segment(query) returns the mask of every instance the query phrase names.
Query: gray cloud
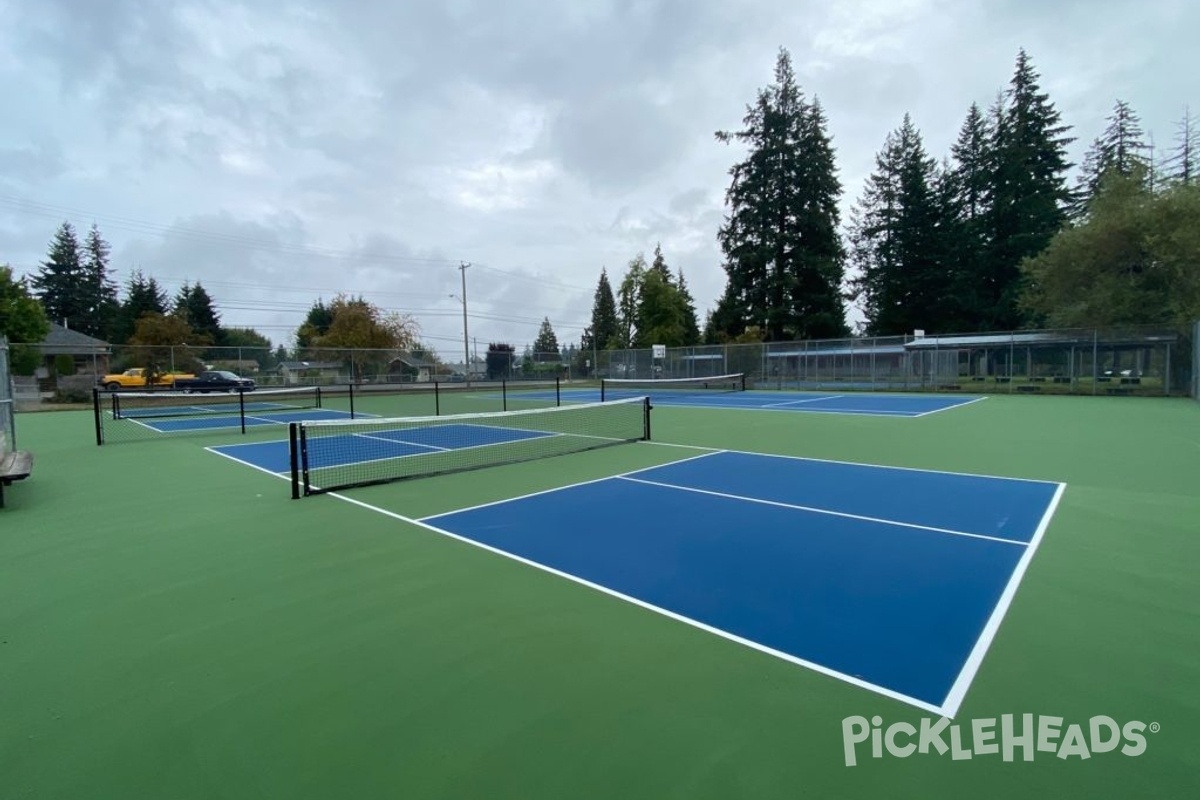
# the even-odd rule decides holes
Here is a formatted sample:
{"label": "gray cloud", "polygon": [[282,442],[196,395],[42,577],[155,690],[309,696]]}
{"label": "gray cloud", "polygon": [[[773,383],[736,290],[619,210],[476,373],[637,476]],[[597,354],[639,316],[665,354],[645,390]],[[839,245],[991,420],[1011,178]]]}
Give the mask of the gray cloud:
{"label": "gray cloud", "polygon": [[1130,101],[1162,145],[1195,88],[1179,78],[1197,72],[1189,35],[1200,16],[1193,3],[957,2],[946,0],[848,0],[842,3],[697,0],[590,0],[553,6],[536,0],[391,3],[355,0],[240,5],[221,0],[150,4],[129,0],[44,0],[35,4],[0,0],[0,95],[7,121],[0,133],[0,257],[32,271],[62,218],[86,228],[94,219],[114,245],[115,266],[142,268],[176,287],[184,279],[203,281],[233,324],[255,326],[282,342],[315,298],[349,290],[383,305],[416,314],[430,339],[454,358],[462,332],[458,262],[469,261],[471,335],[525,345],[548,315],[564,340],[575,339],[590,315],[592,288],[603,265],[617,281],[629,259],[661,242],[671,267],[684,270],[701,307],[713,304],[725,284],[716,238],[730,166],[742,151],[713,141],[713,130],[737,128],[757,89],[768,82],[779,45],[792,51],[802,88],[825,105],[848,206],[857,195],[885,136],[910,111],[935,158],[944,155],[972,101],[986,106],[1008,81],[1017,49],[1026,46],[1081,149],[1099,132],[1116,96]]}

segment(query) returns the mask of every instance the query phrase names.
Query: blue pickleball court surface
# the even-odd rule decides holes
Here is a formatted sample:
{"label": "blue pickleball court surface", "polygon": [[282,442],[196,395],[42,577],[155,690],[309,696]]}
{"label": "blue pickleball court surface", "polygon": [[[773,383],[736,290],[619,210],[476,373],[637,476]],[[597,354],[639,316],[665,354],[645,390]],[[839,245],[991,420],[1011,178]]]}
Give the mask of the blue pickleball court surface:
{"label": "blue pickleball court surface", "polygon": [[[978,668],[1065,487],[1059,483],[845,463],[732,451],[717,451],[605,479],[428,517],[418,523],[634,602],[735,641],[933,712],[953,716]],[[325,438],[312,468],[397,459],[468,447],[489,447],[551,434],[482,425],[450,424]],[[215,446],[212,451],[267,472],[286,475],[290,467],[287,441]]]}
{"label": "blue pickleball court surface", "polygon": [[995,632],[1061,492],[1062,484],[815,461],[724,451],[604,480],[426,518],[421,523],[516,557],[817,670],[940,713],[953,714]]}
{"label": "blue pickleball court surface", "polygon": [[[455,423],[416,428],[407,427],[394,430],[374,430],[368,433],[347,432],[343,435],[326,435],[321,437],[321,447],[311,451],[308,466],[312,471],[323,468],[404,458],[437,452],[495,446],[530,439],[555,435],[541,431],[494,427],[485,425]],[[267,472],[282,474],[291,471],[288,441],[270,441],[211,447],[213,451]]]}
{"label": "blue pickleball court surface", "polygon": [[[768,391],[675,391],[668,387],[659,389],[650,383],[631,389],[608,389],[604,396],[609,400],[649,396],[654,404],[664,406],[859,415],[914,418],[962,407],[986,399],[978,396],[955,396],[855,393]],[[601,397],[599,389],[576,389],[566,388],[559,393],[564,401],[582,403],[599,402]],[[511,400],[526,399],[540,401],[555,400],[556,394],[552,391],[522,391],[518,388],[508,392]]]}

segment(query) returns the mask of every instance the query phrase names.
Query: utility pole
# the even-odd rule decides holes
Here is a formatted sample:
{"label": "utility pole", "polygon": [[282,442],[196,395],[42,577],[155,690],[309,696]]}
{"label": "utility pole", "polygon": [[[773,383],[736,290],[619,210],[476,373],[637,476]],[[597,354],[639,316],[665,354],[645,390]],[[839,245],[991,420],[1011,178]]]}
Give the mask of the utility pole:
{"label": "utility pole", "polygon": [[463,326],[464,348],[464,369],[465,373],[464,377],[468,384],[470,383],[471,368],[469,346],[467,303],[466,278],[466,269],[470,267],[470,263],[464,262],[460,262],[460,269],[462,284]]}

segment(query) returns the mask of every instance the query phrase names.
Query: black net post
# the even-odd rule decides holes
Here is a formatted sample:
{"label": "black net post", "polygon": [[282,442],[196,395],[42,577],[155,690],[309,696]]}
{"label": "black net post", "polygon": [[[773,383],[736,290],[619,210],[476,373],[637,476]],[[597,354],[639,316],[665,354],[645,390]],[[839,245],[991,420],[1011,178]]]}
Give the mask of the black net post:
{"label": "black net post", "polygon": [[349,410],[351,419],[355,418],[355,408],[354,385],[355,384],[351,383],[348,385],[349,393]]}
{"label": "black net post", "polygon": [[96,443],[100,447],[103,443],[103,439],[101,413],[99,389],[94,387],[93,390],[93,402],[94,420]]}
{"label": "black net post", "polygon": [[292,421],[289,425],[289,445],[290,461],[291,483],[291,495],[292,499],[300,499],[300,480],[298,434],[298,423]]}
{"label": "black net post", "polygon": [[[244,400],[245,392],[238,388],[238,399],[241,433],[246,434],[245,415],[245,405]],[[318,389],[318,399],[319,397],[319,387]]]}
{"label": "black net post", "polygon": [[650,413],[652,408],[649,395],[644,398],[644,440],[649,441],[651,440],[651,415]]}
{"label": "black net post", "polygon": [[435,411],[435,416],[440,416],[440,397],[439,382],[434,380]]}
{"label": "black net post", "polygon": [[603,378],[601,379],[600,394],[600,401],[603,402],[605,401],[605,379]]}
{"label": "black net post", "polygon": [[556,375],[555,379],[556,407],[561,406],[561,393],[560,376]]}
{"label": "black net post", "polygon": [[502,410],[507,412],[507,380],[502,380]]}

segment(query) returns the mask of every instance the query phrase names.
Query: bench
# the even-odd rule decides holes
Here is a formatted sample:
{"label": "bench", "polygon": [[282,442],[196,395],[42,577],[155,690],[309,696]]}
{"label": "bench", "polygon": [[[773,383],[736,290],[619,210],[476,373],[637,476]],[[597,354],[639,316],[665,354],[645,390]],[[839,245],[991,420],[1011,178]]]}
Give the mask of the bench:
{"label": "bench", "polygon": [[9,485],[14,482],[29,477],[32,471],[33,461],[32,453],[25,451],[14,451],[0,456],[0,508],[4,508],[4,500],[3,487]]}
{"label": "bench", "polygon": [[1022,393],[1040,393],[1043,387],[1039,385],[1017,385],[1017,392]]}

